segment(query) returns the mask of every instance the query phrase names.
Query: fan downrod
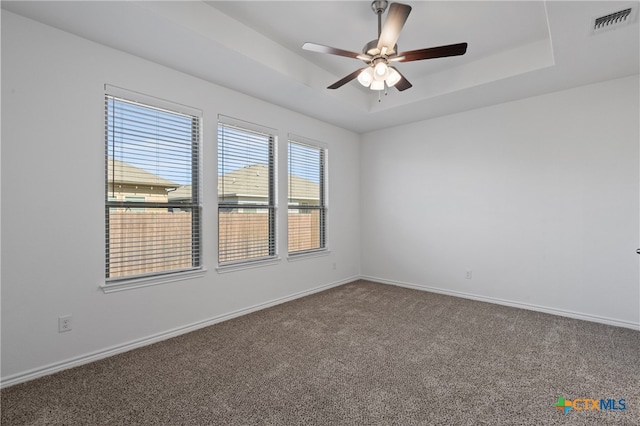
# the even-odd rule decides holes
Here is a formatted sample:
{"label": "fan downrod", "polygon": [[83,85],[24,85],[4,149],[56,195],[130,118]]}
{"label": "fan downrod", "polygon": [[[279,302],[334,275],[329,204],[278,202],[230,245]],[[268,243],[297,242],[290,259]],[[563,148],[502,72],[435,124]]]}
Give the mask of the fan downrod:
{"label": "fan downrod", "polygon": [[377,16],[378,26],[378,37],[379,39],[381,33],[382,27],[382,15],[385,11],[389,3],[385,0],[375,0],[371,2],[371,7],[374,12]]}

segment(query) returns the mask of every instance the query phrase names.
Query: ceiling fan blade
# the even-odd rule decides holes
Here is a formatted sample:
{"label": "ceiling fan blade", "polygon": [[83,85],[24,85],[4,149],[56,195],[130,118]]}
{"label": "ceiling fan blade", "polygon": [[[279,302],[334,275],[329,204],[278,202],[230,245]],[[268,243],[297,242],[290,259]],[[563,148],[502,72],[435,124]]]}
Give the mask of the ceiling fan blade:
{"label": "ceiling fan blade", "polygon": [[305,50],[321,53],[329,54],[352,58],[366,60],[370,60],[371,56],[365,54],[348,51],[341,49],[314,43],[307,42],[301,47]]}
{"label": "ceiling fan blade", "polygon": [[391,67],[388,67],[393,69],[400,74],[401,78],[394,86],[398,91],[403,91],[412,87],[412,84],[404,77],[397,68],[390,66]]}
{"label": "ceiling fan blade", "polygon": [[444,57],[464,55],[467,49],[467,43],[458,43],[460,44],[455,44],[436,47],[403,52],[398,54],[399,57],[403,57],[405,58],[398,61],[400,62],[407,62]]}
{"label": "ceiling fan blade", "polygon": [[386,47],[388,53],[392,54],[401,31],[411,11],[411,6],[399,3],[392,3],[389,7],[388,14],[378,40],[377,49],[382,51],[383,47]]}
{"label": "ceiling fan blade", "polygon": [[336,89],[356,78],[366,67],[357,70],[338,81],[327,87],[329,89]]}

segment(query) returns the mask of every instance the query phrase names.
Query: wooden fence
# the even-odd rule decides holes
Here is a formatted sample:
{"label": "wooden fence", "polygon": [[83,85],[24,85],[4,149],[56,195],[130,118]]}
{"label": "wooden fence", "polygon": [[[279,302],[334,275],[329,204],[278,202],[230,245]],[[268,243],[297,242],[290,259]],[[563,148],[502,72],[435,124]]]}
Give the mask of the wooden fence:
{"label": "wooden fence", "polygon": [[317,210],[309,210],[308,213],[297,213],[289,212],[288,217],[288,225],[289,229],[288,236],[288,251],[291,252],[316,249],[320,247],[320,212]]}
{"label": "wooden fence", "polygon": [[187,268],[192,267],[192,215],[190,211],[170,212],[164,209],[146,209],[142,211],[109,211],[109,227],[107,260],[109,277],[113,278],[171,270]]}
{"label": "wooden fence", "polygon": [[[192,266],[192,215],[189,211],[174,212],[148,209],[144,211],[110,211],[109,216],[109,232],[107,246],[107,256],[108,274],[111,278],[188,268]],[[268,233],[268,213],[259,213],[220,212],[218,228],[219,236],[219,263],[249,258],[269,256]],[[319,214],[312,213],[288,213],[289,226],[288,251],[297,251],[318,248],[320,243],[319,232]]]}

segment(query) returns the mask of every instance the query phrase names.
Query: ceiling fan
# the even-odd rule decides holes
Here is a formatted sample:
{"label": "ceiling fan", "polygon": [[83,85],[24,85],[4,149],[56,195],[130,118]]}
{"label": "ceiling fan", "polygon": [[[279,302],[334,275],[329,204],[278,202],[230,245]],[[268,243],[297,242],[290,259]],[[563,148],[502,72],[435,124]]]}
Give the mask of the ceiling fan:
{"label": "ceiling fan", "polygon": [[400,92],[412,87],[411,83],[402,75],[398,69],[390,64],[397,62],[407,62],[444,57],[464,55],[467,49],[467,43],[461,43],[409,51],[398,53],[397,39],[411,11],[411,6],[399,3],[392,3],[389,7],[389,11],[383,27],[381,23],[382,15],[387,8],[388,2],[384,0],[375,0],[370,4],[378,19],[378,39],[370,41],[363,48],[362,53],[358,53],[318,44],[307,42],[301,47],[305,50],[359,59],[365,62],[367,66],[357,70],[329,86],[328,89],[336,89],[356,78],[363,86],[368,87],[372,90],[383,90],[387,87],[395,86]]}

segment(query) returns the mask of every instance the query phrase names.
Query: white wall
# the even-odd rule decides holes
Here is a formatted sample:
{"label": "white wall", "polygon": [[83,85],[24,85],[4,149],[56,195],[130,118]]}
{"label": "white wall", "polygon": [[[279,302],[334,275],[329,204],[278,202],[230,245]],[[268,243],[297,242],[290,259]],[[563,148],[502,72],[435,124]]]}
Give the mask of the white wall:
{"label": "white wall", "polygon": [[[323,286],[347,282],[359,276],[359,135],[91,42],[4,11],[2,14],[2,380],[5,385],[73,364],[73,360],[86,361],[91,354],[101,355],[109,350],[201,322]],[[99,287],[104,281],[104,84],[107,83],[204,110],[203,170],[204,262],[207,273],[200,278],[104,295]],[[279,169],[279,218],[281,262],[274,266],[220,274],[216,272],[216,122],[218,113],[279,129],[279,162],[286,165],[286,140],[288,131],[329,144],[329,235],[330,255],[293,262],[286,261],[286,166]],[[73,330],[64,334],[57,331],[57,317],[66,314],[73,314]],[[69,197],[69,187],[80,195]]]}
{"label": "white wall", "polygon": [[[362,275],[384,282],[407,285],[635,328],[640,326],[639,257],[635,252],[639,242],[639,91],[638,75],[449,116],[363,135],[361,150]],[[472,271],[472,279],[465,279],[467,269]]]}

